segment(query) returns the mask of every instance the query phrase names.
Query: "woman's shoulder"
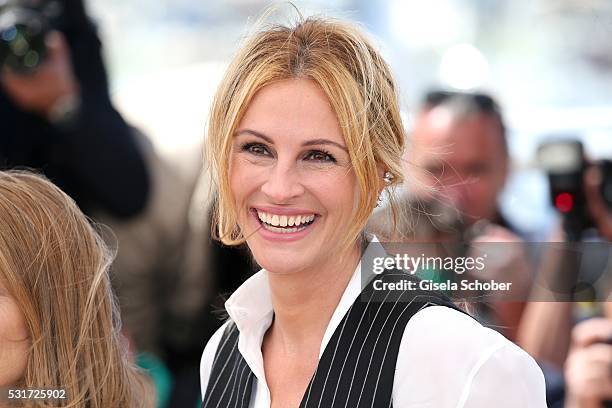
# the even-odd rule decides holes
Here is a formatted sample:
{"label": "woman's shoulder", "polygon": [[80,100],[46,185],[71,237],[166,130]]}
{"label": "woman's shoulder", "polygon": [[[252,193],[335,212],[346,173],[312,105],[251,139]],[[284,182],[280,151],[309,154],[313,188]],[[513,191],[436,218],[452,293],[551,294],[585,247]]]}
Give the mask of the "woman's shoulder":
{"label": "woman's shoulder", "polygon": [[[437,406],[455,406],[459,401],[470,402],[467,406],[473,407],[487,406],[508,407],[513,406],[544,407],[544,380],[541,371],[533,358],[498,332],[483,326],[469,315],[445,306],[430,306],[416,313],[406,325],[400,346],[397,363],[394,390],[399,390],[394,399],[399,398],[398,402],[409,403],[408,399],[415,396],[402,395],[401,390],[410,384],[410,389],[420,389],[418,398],[424,398],[436,402]],[[440,384],[444,384],[444,392],[440,392]]]}
{"label": "woman's shoulder", "polygon": [[402,340],[402,346],[411,349],[418,349],[420,353],[428,353],[432,359],[452,360],[467,366],[472,366],[487,356],[502,348],[509,348],[512,353],[530,358],[525,352],[498,332],[482,325],[475,319],[467,314],[452,308],[444,306],[430,306],[419,311],[411,318],[406,326]]}
{"label": "woman's shoulder", "polygon": [[449,337],[453,338],[462,343],[467,343],[474,344],[475,341],[481,344],[486,343],[506,340],[502,335],[481,325],[476,319],[469,315],[453,308],[441,305],[433,305],[422,309],[418,312],[408,321],[404,335],[404,338],[417,343],[424,340],[419,334],[429,333],[426,340],[430,345],[432,341],[438,341],[447,344]]}

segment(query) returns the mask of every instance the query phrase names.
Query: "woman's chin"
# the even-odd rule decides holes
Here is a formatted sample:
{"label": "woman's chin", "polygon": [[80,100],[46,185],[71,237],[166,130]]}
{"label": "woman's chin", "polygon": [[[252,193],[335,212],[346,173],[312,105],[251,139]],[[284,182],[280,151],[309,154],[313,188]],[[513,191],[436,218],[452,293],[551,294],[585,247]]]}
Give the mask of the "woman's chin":
{"label": "woman's chin", "polygon": [[267,248],[261,253],[256,253],[260,251],[253,251],[254,257],[260,267],[273,274],[278,275],[283,275],[295,273],[308,268],[309,264],[312,264],[312,258],[307,257],[305,254],[287,253],[290,251],[280,251],[276,249]]}

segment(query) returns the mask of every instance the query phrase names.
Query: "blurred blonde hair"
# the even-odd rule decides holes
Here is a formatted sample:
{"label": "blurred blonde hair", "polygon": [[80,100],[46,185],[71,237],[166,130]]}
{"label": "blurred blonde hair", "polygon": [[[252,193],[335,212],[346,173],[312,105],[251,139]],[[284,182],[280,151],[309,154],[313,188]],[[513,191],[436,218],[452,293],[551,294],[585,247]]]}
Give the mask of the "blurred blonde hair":
{"label": "blurred blonde hair", "polygon": [[128,360],[127,345],[120,331],[119,311],[111,290],[109,275],[112,254],[73,201],[57,187],[42,177],[26,172],[0,172],[0,278],[5,282],[10,295],[14,297],[23,315],[30,334],[31,347],[27,359],[27,367],[20,387],[61,388],[66,390],[67,399],[59,402],[38,403],[34,406],[54,406],[88,408],[128,407],[148,407],[153,405],[147,382]]}
{"label": "blurred blonde hair", "polygon": [[[335,20],[312,17],[300,20],[292,26],[274,25],[253,34],[240,49],[230,65],[215,95],[210,114],[206,145],[207,164],[217,196],[214,202],[212,230],[213,236],[229,246],[244,243],[245,238],[238,226],[237,214],[229,183],[230,154],[233,134],[255,93],[267,85],[284,79],[305,78],[315,81],[325,93],[338,119],[359,186],[359,201],[356,206],[352,226],[342,246],[347,249],[355,244],[376,204],[379,193],[386,187],[393,187],[403,182],[401,158],[404,147],[404,132],[401,120],[396,86],[388,65],[360,30],[353,25]],[[381,169],[390,172],[394,179],[389,183],[383,182]],[[394,222],[398,211],[393,211]]]}

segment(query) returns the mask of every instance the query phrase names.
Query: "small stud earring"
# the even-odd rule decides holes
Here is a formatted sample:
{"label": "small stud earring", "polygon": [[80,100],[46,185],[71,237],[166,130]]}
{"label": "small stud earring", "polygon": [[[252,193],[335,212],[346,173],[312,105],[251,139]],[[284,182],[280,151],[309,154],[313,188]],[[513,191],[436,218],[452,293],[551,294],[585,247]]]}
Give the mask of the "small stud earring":
{"label": "small stud earring", "polygon": [[392,173],[388,171],[387,170],[384,174],[383,179],[384,180],[386,184],[389,184],[393,181],[394,177]]}

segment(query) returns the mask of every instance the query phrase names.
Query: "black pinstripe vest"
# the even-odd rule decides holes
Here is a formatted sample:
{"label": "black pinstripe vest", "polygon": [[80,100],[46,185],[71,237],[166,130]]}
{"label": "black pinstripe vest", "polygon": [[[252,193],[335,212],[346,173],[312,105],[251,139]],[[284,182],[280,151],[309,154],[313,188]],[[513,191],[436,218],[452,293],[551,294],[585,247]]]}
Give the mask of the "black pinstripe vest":
{"label": "black pinstripe vest", "polygon": [[[406,291],[382,291],[374,289],[374,280],[381,279],[385,282],[397,282],[404,279],[417,280],[404,273],[386,273],[375,278],[362,292],[341,321],[327,345],[301,402],[300,408],[330,408],[334,407],[365,408],[392,408],[392,390],[398,351],[406,324],[415,313],[429,305],[441,305],[457,309],[446,297],[439,293],[414,290]],[[234,324],[229,324],[223,335],[216,353],[202,408],[248,408],[251,397],[252,383],[254,376],[238,349],[239,332]]]}

